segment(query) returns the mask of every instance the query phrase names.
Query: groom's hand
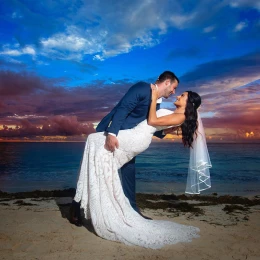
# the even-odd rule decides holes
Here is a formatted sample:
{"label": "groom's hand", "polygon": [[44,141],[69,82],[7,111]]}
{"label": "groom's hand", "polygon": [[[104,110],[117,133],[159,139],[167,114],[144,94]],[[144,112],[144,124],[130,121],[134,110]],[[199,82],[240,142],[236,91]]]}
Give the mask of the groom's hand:
{"label": "groom's hand", "polygon": [[179,127],[170,127],[172,128],[164,129],[164,133],[167,134],[176,134],[176,132],[178,128]]}
{"label": "groom's hand", "polygon": [[106,138],[105,146],[104,146],[106,150],[113,152],[114,152],[115,148],[118,148],[119,147],[119,143],[117,138],[115,136],[108,134]]}

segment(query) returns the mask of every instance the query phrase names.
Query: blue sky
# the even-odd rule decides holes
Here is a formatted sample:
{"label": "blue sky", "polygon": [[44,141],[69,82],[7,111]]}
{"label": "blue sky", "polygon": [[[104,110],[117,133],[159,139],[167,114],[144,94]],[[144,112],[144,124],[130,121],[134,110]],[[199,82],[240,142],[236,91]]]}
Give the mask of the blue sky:
{"label": "blue sky", "polygon": [[[55,116],[70,117],[75,116],[78,124],[96,122],[105,115],[132,84],[141,80],[153,82],[163,70],[173,70],[181,80],[177,93],[191,88],[206,98],[201,110],[208,119],[220,124],[212,126],[212,121],[208,127],[208,134],[222,139],[226,134],[240,136],[237,131],[236,120],[244,119],[244,126],[240,130],[244,137],[247,131],[254,132],[254,137],[260,138],[256,111],[259,111],[259,93],[258,89],[260,76],[260,2],[251,0],[223,1],[208,0],[194,1],[109,1],[63,0],[57,1],[45,0],[41,1],[27,0],[0,0],[0,94],[3,98],[0,104],[0,124],[13,125],[21,125],[21,118],[32,124],[45,124],[41,120]],[[227,116],[227,109],[233,125],[224,125],[220,119]],[[39,91],[43,91],[41,96],[49,99],[49,109],[44,108],[47,104],[40,100]],[[247,105],[248,111],[238,109],[243,98]],[[90,104],[87,112],[80,91],[85,95],[86,101]],[[173,109],[172,100],[165,102],[164,106]],[[60,107],[57,109],[57,92],[60,92]],[[101,103],[105,108],[103,112],[97,111]],[[215,104],[214,99],[219,99],[221,103]],[[35,104],[29,97],[38,100]],[[249,119],[250,125],[245,126]],[[99,95],[101,90],[104,96]]]}

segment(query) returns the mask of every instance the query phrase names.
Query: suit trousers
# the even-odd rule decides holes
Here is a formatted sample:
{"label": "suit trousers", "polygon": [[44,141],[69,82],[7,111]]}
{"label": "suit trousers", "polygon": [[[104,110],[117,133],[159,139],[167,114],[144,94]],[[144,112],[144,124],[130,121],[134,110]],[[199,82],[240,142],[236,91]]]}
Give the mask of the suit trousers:
{"label": "suit trousers", "polygon": [[135,211],[139,212],[139,211],[136,204],[136,180],[135,175],[136,173],[135,168],[135,156],[133,159],[121,167],[121,180],[124,193],[127,198],[128,198],[131,205]]}

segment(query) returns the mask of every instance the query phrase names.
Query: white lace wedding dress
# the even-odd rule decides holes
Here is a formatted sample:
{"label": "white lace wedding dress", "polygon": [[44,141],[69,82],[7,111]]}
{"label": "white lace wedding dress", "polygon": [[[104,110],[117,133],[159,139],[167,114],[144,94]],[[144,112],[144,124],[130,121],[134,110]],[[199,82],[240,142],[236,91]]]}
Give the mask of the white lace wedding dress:
{"label": "white lace wedding dress", "polygon": [[[119,131],[118,137],[119,147],[114,153],[109,152],[104,148],[105,138],[104,133],[98,133],[90,134],[87,139],[78,180],[76,194],[74,200],[77,202],[81,201],[81,206],[84,210],[85,218],[91,218],[96,233],[103,238],[114,241],[120,241],[128,245],[137,245],[143,247],[157,249],[169,244],[174,244],[180,242],[190,242],[193,238],[198,237],[199,228],[179,224],[171,221],[149,220],[145,219],[136,212],[131,206],[123,191],[118,173],[118,169],[138,154],[147,149],[151,142],[154,132],[168,127],[154,127],[147,124],[147,119],[131,129]],[[167,115],[174,112],[164,109],[157,110],[157,116]],[[163,167],[163,165],[158,165],[158,167]]]}

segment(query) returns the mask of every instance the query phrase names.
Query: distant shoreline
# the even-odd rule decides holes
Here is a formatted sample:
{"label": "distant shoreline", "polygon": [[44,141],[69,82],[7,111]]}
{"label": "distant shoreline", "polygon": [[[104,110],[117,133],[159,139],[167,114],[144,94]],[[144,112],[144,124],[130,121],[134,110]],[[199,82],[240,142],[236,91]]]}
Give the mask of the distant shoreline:
{"label": "distant shoreline", "polygon": [[[86,141],[87,140],[81,141],[58,141],[60,140],[54,141],[55,140],[47,141],[27,140],[26,141],[22,140],[0,140],[0,143],[85,143]],[[241,141],[238,142],[232,141],[219,142],[213,141],[208,141],[207,139],[207,143],[210,144],[260,144],[260,140],[257,142]],[[169,139],[165,140],[159,140],[153,139],[152,143],[181,143],[181,141],[177,140],[173,140]]]}

